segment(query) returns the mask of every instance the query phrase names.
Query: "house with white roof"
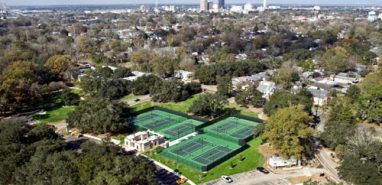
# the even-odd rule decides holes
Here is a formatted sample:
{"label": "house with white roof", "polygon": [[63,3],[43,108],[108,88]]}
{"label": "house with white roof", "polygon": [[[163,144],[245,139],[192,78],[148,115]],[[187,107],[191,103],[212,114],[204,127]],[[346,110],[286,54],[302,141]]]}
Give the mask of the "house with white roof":
{"label": "house with white roof", "polygon": [[195,73],[191,72],[182,70],[178,70],[174,72],[174,77],[179,79],[183,81],[189,81],[193,78],[193,74]]}
{"label": "house with white roof", "polygon": [[297,159],[293,157],[288,158],[290,159],[285,159],[281,157],[277,156],[271,156],[273,157],[269,158],[268,163],[271,167],[275,168],[286,167],[298,166],[301,164],[299,164]]}
{"label": "house with white roof", "polygon": [[262,94],[263,92],[263,98],[269,99],[269,98],[273,93],[276,88],[276,83],[275,83],[271,81],[269,81],[263,80],[263,82],[262,80],[257,88],[257,90],[261,92]]}
{"label": "house with white roof", "polygon": [[321,106],[327,103],[328,97],[329,92],[328,91],[324,89],[320,89],[319,87],[314,86],[310,86],[306,89],[313,94],[313,101],[314,105]]}
{"label": "house with white roof", "polygon": [[332,75],[331,77],[333,80],[334,81],[338,83],[345,84],[354,84],[359,82],[360,81],[360,77],[357,75],[351,76],[346,73],[340,73],[336,75]]}

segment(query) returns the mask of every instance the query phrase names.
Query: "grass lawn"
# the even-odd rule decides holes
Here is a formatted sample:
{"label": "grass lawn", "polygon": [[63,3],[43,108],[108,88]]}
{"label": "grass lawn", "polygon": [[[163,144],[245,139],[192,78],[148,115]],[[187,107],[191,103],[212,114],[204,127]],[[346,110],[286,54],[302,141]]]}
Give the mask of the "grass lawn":
{"label": "grass lawn", "polygon": [[132,93],[130,94],[125,96],[120,99],[121,101],[127,103],[129,101],[134,100],[142,96],[137,96]]}
{"label": "grass lawn", "polygon": [[[258,148],[261,145],[262,141],[260,137],[252,140],[248,142],[249,148],[248,148],[224,162],[210,170],[206,174],[199,171],[175,162],[158,154],[154,152],[147,153],[146,155],[164,164],[173,169],[176,169],[180,173],[188,178],[197,184],[210,181],[219,178],[223,175],[231,175],[244,172],[253,170],[257,167],[264,165],[264,157],[259,153]],[[230,166],[231,162],[234,166],[231,170]],[[240,158],[244,158],[244,160],[240,162]]]}
{"label": "grass lawn", "polygon": [[43,123],[56,122],[62,121],[66,119],[68,115],[68,113],[72,112],[75,108],[75,106],[64,106],[59,108],[50,110],[44,115],[35,115],[34,117],[39,123]]}
{"label": "grass lawn", "polygon": [[[137,104],[131,107],[136,111],[139,111],[150,107],[155,106],[161,107],[180,112],[187,113],[189,108],[197,97],[201,95],[202,94],[197,94],[195,95],[194,95],[190,98],[184,101],[180,102],[159,103],[157,102],[145,101],[141,103]],[[128,97],[129,96],[125,97],[128,98]]]}
{"label": "grass lawn", "polygon": [[256,118],[258,117],[258,114],[250,111],[247,108],[243,107],[242,107],[235,102],[231,103],[229,103],[228,108],[230,108],[234,110],[240,114],[247,116],[253,117]]}

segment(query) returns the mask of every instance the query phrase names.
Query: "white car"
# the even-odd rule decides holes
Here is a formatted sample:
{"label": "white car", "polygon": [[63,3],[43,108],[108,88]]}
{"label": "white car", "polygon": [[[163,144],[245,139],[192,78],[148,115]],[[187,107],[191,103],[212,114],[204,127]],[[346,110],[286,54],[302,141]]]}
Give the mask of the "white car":
{"label": "white car", "polygon": [[234,180],[230,177],[228,176],[221,176],[221,178],[222,178],[224,182],[228,183],[232,183],[233,181]]}

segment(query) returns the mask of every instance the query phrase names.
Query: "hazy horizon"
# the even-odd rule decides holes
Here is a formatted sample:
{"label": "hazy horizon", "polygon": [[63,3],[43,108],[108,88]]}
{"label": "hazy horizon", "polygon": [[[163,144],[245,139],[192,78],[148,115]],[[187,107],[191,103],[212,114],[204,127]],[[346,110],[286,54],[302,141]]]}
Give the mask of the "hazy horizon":
{"label": "hazy horizon", "polygon": [[[130,4],[152,4],[156,2],[156,0],[108,0],[109,1],[101,0],[0,0],[1,3],[5,3],[9,6],[26,6],[30,5],[34,6],[39,5],[39,6],[44,5],[97,5]],[[358,1],[350,0],[290,0],[286,2],[285,0],[268,0],[268,4],[291,4],[302,5],[306,4],[325,5],[362,5],[369,6],[378,5],[382,5],[382,0],[364,0],[362,3]],[[198,4],[200,0],[157,0],[158,4]],[[226,0],[226,4],[233,4],[238,3],[242,4],[248,2],[255,4],[261,4],[263,0]]]}

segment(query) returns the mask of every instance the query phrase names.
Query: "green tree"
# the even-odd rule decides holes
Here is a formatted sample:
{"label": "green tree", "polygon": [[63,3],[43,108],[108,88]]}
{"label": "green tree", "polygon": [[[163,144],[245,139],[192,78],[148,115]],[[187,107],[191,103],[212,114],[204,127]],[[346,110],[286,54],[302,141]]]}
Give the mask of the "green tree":
{"label": "green tree", "polygon": [[91,99],[86,101],[81,102],[79,105],[73,112],[69,113],[67,120],[68,126],[71,128],[78,128],[83,132],[100,133],[115,132],[119,132],[128,130],[130,126],[127,121],[123,118],[125,113],[124,109],[122,104],[101,99]]}
{"label": "green tree", "polygon": [[64,105],[69,106],[74,105],[78,105],[79,101],[80,101],[80,97],[79,95],[74,93],[69,89],[66,89],[61,92],[61,98],[64,104]]}
{"label": "green tree", "polygon": [[328,111],[329,113],[327,121],[325,123],[324,131],[321,135],[321,140],[322,138],[326,145],[333,149],[334,149],[338,146],[342,147],[342,146],[346,144],[348,137],[354,134],[355,128],[356,118],[354,113],[351,107],[353,107],[349,99],[343,98],[337,98],[333,101],[333,105],[330,106]]}
{"label": "green tree", "polygon": [[135,66],[135,67],[143,71],[150,71],[152,70],[150,65],[149,63],[152,57],[150,52],[146,50],[139,50],[141,51],[137,51],[132,53],[131,54],[129,58],[131,63],[132,62]]}
{"label": "green tree", "polygon": [[231,93],[233,89],[232,80],[232,78],[228,76],[223,76],[225,77],[220,77],[217,82],[217,93],[220,95],[225,96],[229,96]]}
{"label": "green tree", "polygon": [[161,81],[155,84],[153,88],[151,89],[150,93],[152,97],[153,101],[164,102],[171,102],[169,101],[177,102],[185,100],[190,96],[189,92],[185,89],[184,83],[179,80],[175,79],[165,81]]}
{"label": "green tree", "polygon": [[236,95],[235,98],[236,103],[237,103],[242,106],[252,105],[252,106],[256,107],[260,107],[264,106],[265,102],[265,100],[262,96],[264,95],[255,88],[257,87],[252,86],[250,87],[249,87],[244,90],[239,90]]}
{"label": "green tree", "polygon": [[39,100],[41,96],[40,89],[38,83],[40,79],[38,75],[38,70],[36,65],[31,62],[27,61],[17,61],[11,63],[4,71],[0,76],[0,114],[5,113],[10,113],[27,108],[29,106]]}
{"label": "green tree", "polygon": [[69,73],[72,67],[72,62],[70,56],[66,55],[56,55],[51,57],[46,61],[45,65],[51,73],[52,73],[59,79],[69,80],[71,76],[70,77],[70,73]]}
{"label": "green tree", "polygon": [[151,59],[150,63],[152,67],[153,65],[153,72],[161,76],[162,76],[166,77],[174,74],[175,66],[174,60],[167,56],[155,56]]}
{"label": "green tree", "polygon": [[308,138],[313,135],[314,130],[306,125],[311,121],[311,119],[308,113],[304,111],[304,107],[301,105],[296,106],[292,106],[285,108],[279,109],[266,120],[265,127],[265,131],[263,136],[271,145],[275,149],[280,152],[281,155],[288,158],[292,156],[296,157],[297,159],[301,159],[302,155],[304,151],[304,146]]}
{"label": "green tree", "polygon": [[360,85],[361,90],[360,103],[360,110],[361,118],[364,120],[380,122],[382,121],[382,75],[381,71],[376,73],[372,73],[366,76]]}
{"label": "green tree", "polygon": [[204,94],[200,96],[193,102],[193,103],[189,109],[189,112],[194,114],[196,115],[203,116],[216,117],[224,113],[224,109],[226,104],[228,104],[226,97],[216,94]]}
{"label": "green tree", "polygon": [[359,98],[361,93],[361,89],[357,86],[355,85],[351,85],[347,90],[345,95],[350,98],[350,99],[352,102],[356,102]]}
{"label": "green tree", "polygon": [[[362,144],[350,149],[346,152],[342,162],[338,169],[340,177],[350,183],[357,185],[379,185],[382,181],[382,159],[381,155],[382,147],[382,142],[378,141],[374,141],[370,143],[364,143],[359,141],[357,142]],[[363,133],[361,138],[366,138]]]}
{"label": "green tree", "polygon": [[309,91],[303,90],[296,94],[293,94],[286,91],[282,91],[278,90],[273,93],[268,102],[267,101],[264,107],[264,113],[271,115],[279,109],[282,108],[288,107],[292,105],[297,105],[299,104],[304,105],[304,110],[307,112],[311,112],[311,109],[313,105],[313,97],[311,93]]}
{"label": "green tree", "polygon": [[138,78],[133,82],[132,87],[132,91],[134,95],[145,95],[150,93],[150,89],[156,84],[161,82],[159,81],[162,81],[162,79],[156,76],[152,75],[146,75]]}
{"label": "green tree", "polygon": [[290,89],[288,88],[292,87],[292,83],[297,81],[300,79],[299,76],[298,72],[295,70],[293,64],[289,62],[284,62],[281,67],[277,70],[275,76],[274,74],[273,80],[277,83],[282,85],[285,89]]}
{"label": "green tree", "polygon": [[350,68],[352,66],[351,65],[348,60],[349,58],[349,53],[344,48],[340,47],[336,47],[331,49],[330,49],[324,53],[321,59],[324,69],[329,72],[334,74],[345,71],[345,70]]}

